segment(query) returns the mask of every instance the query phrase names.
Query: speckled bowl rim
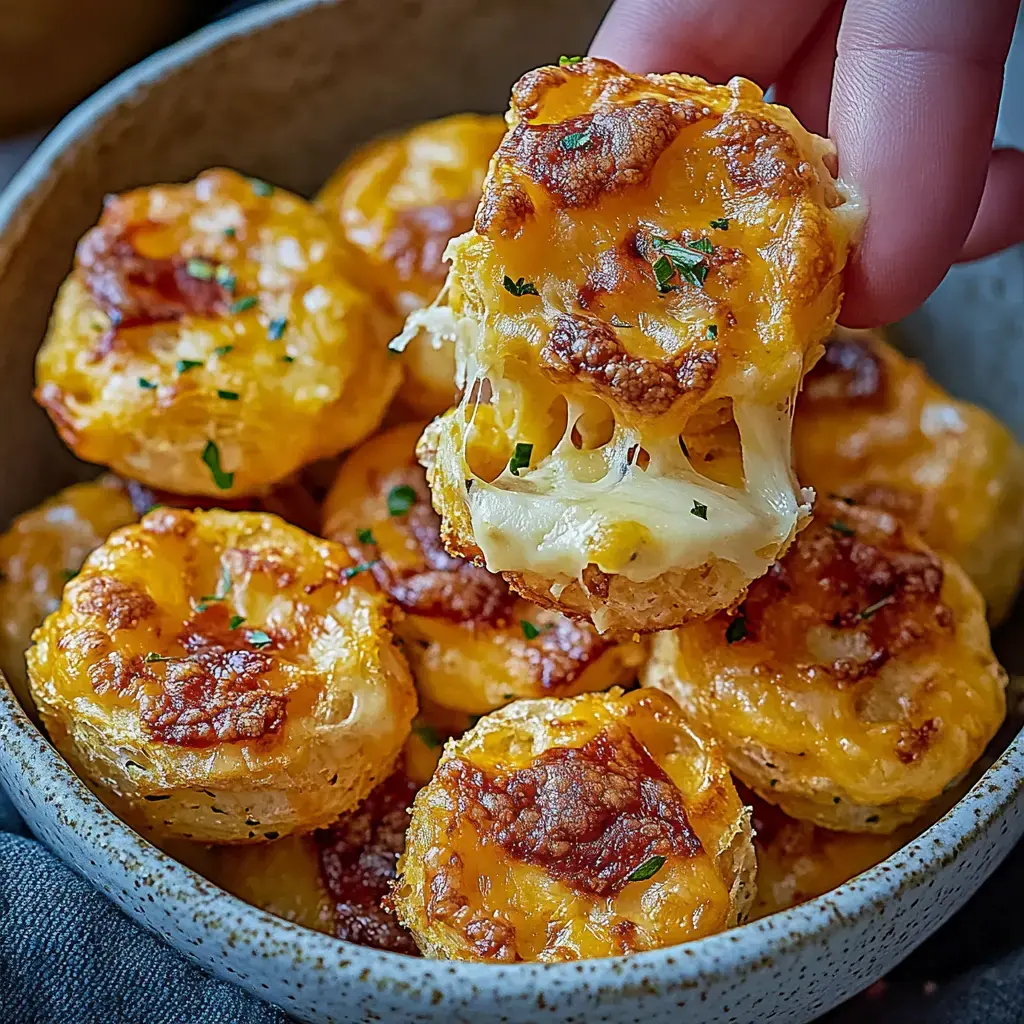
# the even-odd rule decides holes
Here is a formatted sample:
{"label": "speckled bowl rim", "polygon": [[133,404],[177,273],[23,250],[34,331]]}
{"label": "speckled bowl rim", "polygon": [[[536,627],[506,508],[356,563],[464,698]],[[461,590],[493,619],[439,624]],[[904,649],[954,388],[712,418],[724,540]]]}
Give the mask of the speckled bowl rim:
{"label": "speckled bowl rim", "polygon": [[[589,984],[580,963],[498,965],[424,960],[356,945],[278,918],[229,894],[159,850],[114,816],[86,787],[27,716],[5,679],[0,675],[0,738],[26,770],[32,789],[50,797],[55,789],[61,792],[58,814],[86,843],[160,878],[161,889],[184,905],[197,905],[197,918],[213,899],[217,907],[209,914],[216,931],[231,935],[266,935],[299,960],[322,959],[325,968],[385,975],[401,960],[403,982],[428,990],[440,983],[465,982],[471,989],[497,987],[510,998],[529,999],[548,990],[564,997]],[[821,941],[832,930],[877,913],[877,903],[895,897],[903,887],[917,883],[976,844],[985,842],[992,827],[1007,814],[1024,788],[1024,731],[1020,731],[977,783],[946,815],[894,855],[819,898],[738,928],[682,945],[634,955],[587,961],[590,966],[607,971],[606,997],[635,998],[640,992],[633,979],[637,970],[671,978],[671,986],[691,989],[719,982],[737,974],[772,969],[774,958]],[[18,222],[22,206],[38,192],[45,196],[67,150],[79,138],[90,131],[94,122],[120,105],[130,104],[136,91],[186,65],[205,51],[314,7],[332,4],[339,0],[278,0],[225,18],[129,69],[71,112],[40,145],[0,196],[0,258],[21,239]]]}

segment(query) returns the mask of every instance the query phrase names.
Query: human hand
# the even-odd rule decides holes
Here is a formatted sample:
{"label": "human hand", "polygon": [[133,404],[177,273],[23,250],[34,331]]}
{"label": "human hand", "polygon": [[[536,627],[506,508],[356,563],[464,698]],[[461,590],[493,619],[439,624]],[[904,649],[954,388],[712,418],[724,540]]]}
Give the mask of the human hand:
{"label": "human hand", "polygon": [[878,325],[898,319],[922,303],[954,262],[981,257],[1024,239],[1024,152],[992,146],[1004,64],[1013,31],[1019,0],[640,0],[615,0],[590,50],[637,72],[683,71],[721,82],[738,73],[766,87],[775,83],[778,102],[788,105],[809,129],[830,136],[837,144],[841,176],[856,187],[869,204],[865,233],[847,273],[847,289],[841,319],[848,326]]}

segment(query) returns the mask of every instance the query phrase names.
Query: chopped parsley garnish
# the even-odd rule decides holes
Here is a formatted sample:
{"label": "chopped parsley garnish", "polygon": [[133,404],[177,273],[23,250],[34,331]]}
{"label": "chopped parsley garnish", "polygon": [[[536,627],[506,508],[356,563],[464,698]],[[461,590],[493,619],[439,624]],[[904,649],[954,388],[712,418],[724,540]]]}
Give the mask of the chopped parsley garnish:
{"label": "chopped parsley garnish", "polygon": [[215,281],[230,292],[234,290],[236,283],[236,276],[226,265],[218,265],[215,272]]}
{"label": "chopped parsley garnish", "polygon": [[266,649],[272,642],[271,637],[263,630],[256,629],[249,631],[248,640],[250,644],[260,650]]}
{"label": "chopped parsley garnish", "polygon": [[747,637],[747,624],[744,615],[737,615],[730,623],[726,631],[726,639],[727,643],[732,644],[741,641]]}
{"label": "chopped parsley garnish", "polygon": [[572,132],[565,136],[560,141],[560,145],[563,150],[570,151],[581,149],[589,145],[593,137],[590,130]]}
{"label": "chopped parsley garnish", "polygon": [[715,324],[709,324],[706,329],[706,338],[710,340],[715,340],[718,336],[718,326]]}
{"label": "chopped parsley garnish", "polygon": [[229,629],[233,630],[236,629],[245,622],[245,617],[236,614],[230,617],[229,622]]}
{"label": "chopped parsley garnish", "polygon": [[279,317],[271,320],[268,326],[268,337],[270,341],[277,341],[282,337],[288,323],[287,318]]}
{"label": "chopped parsley garnish", "polygon": [[727,230],[729,226],[729,218],[725,217],[710,220],[710,228],[721,230]]}
{"label": "chopped parsley garnish", "polygon": [[209,281],[214,275],[214,265],[205,259],[189,259],[186,264],[186,271],[189,276],[195,279],[203,281]]}
{"label": "chopped parsley garnish", "polygon": [[295,361],[295,357],[291,355],[285,355],[281,357],[281,361],[290,364]]}
{"label": "chopped parsley garnish", "polygon": [[224,236],[228,238],[235,238],[237,233],[237,229],[233,226],[229,226],[225,228],[224,227],[223,232]]}
{"label": "chopped parsley garnish", "polygon": [[203,365],[202,361],[186,359],[181,359],[176,362],[175,367],[178,374],[183,374],[193,369]]}
{"label": "chopped parsley garnish", "polygon": [[580,63],[584,58],[581,56],[569,56],[563,55],[559,57],[559,66],[562,67],[574,65]]}
{"label": "chopped parsley garnish", "polygon": [[667,290],[666,286],[671,277],[664,278],[664,268],[659,272],[658,265],[662,259],[667,259],[673,269],[678,272],[681,279],[696,287],[702,287],[707,276],[709,269],[704,261],[705,256],[713,252],[713,247],[707,239],[700,239],[694,242],[684,243],[669,239],[657,238],[653,239],[653,248],[664,255],[653,265],[660,292]]}
{"label": "chopped parsley garnish", "polygon": [[217,392],[218,397],[224,400],[233,401],[238,401],[240,396],[238,392],[222,389],[218,389]]}
{"label": "chopped parsley garnish", "polygon": [[693,505],[690,511],[693,516],[706,520],[708,518],[707,514],[708,508],[706,504],[702,504],[695,499],[693,501]]}
{"label": "chopped parsley garnish", "polygon": [[362,528],[357,531],[357,538],[361,544],[375,544],[376,541],[372,531],[370,528]]}
{"label": "chopped parsley garnish", "polygon": [[212,595],[205,595],[200,597],[198,602],[195,607],[197,612],[203,613],[210,603],[222,602],[228,595],[230,591],[232,583],[230,572],[226,565],[222,565],[216,593]]}
{"label": "chopped parsley garnish", "polygon": [[258,300],[255,296],[245,296],[233,301],[229,307],[229,312],[233,314],[241,313],[247,311],[257,304]]}
{"label": "chopped parsley garnish", "polygon": [[218,347],[214,349],[214,353],[218,356],[224,356],[228,354],[233,351],[234,345],[223,345]]}
{"label": "chopped parsley garnish", "polygon": [[150,652],[145,655],[144,660],[145,663],[153,663],[170,661],[171,660],[175,660],[173,656],[167,656],[161,655],[155,652]]}
{"label": "chopped parsley garnish", "polygon": [[250,177],[249,181],[253,191],[257,195],[263,197],[267,197],[273,194],[274,190],[274,186],[258,178]]}
{"label": "chopped parsley garnish", "polygon": [[61,577],[66,583],[73,579],[78,575],[80,570],[76,569],[65,569],[61,571]]}
{"label": "chopped parsley garnish", "polygon": [[519,477],[519,470],[528,468],[531,460],[533,448],[533,443],[516,443],[512,457],[509,463],[510,472],[515,476]]}
{"label": "chopped parsley garnish", "polygon": [[351,579],[358,575],[371,569],[379,560],[375,560],[367,561],[345,568],[343,572],[343,577],[347,580]]}
{"label": "chopped parsley garnish", "polygon": [[225,471],[221,468],[219,448],[214,441],[209,440],[204,448],[202,455],[202,461],[206,464],[210,471],[215,484],[220,490],[229,490],[233,484],[234,473]]}
{"label": "chopped parsley garnish", "polygon": [[864,620],[869,619],[880,610],[893,602],[893,595],[890,594],[868,606],[859,613],[859,619]]}
{"label": "chopped parsley garnish", "polygon": [[521,620],[520,623],[523,634],[526,640],[530,641],[536,639],[540,634],[540,630],[533,624],[526,620]]}
{"label": "chopped parsley garnish", "polygon": [[660,256],[653,264],[653,269],[659,293],[664,293],[675,289],[676,286],[671,283],[674,272],[673,266],[670,260],[665,256]]}
{"label": "chopped parsley garnish", "polygon": [[428,724],[415,726],[412,731],[429,747],[441,747],[443,744],[434,727]]}
{"label": "chopped parsley garnish", "polygon": [[633,325],[613,315],[610,320],[611,325],[618,328],[631,328]]}
{"label": "chopped parsley garnish", "polygon": [[156,389],[158,385],[146,378],[140,377],[138,379],[138,387],[145,389]]}
{"label": "chopped parsley garnish", "polygon": [[413,487],[404,484],[395,486],[388,492],[387,501],[388,512],[392,516],[398,516],[407,514],[411,508],[417,501],[417,493]]}
{"label": "chopped parsley garnish", "polygon": [[656,874],[663,866],[666,860],[666,856],[654,855],[634,870],[627,878],[627,882],[636,882],[648,880]]}
{"label": "chopped parsley garnish", "polygon": [[855,536],[855,530],[843,521],[839,520],[835,520],[829,523],[829,529],[843,536],[848,537]]}
{"label": "chopped parsley garnish", "polygon": [[504,275],[503,285],[506,290],[513,295],[519,297],[526,295],[540,295],[532,282],[526,282],[522,276],[517,280],[513,280],[510,276]]}
{"label": "chopped parsley garnish", "polygon": [[770,786],[774,788],[778,783],[779,779],[770,779]]}

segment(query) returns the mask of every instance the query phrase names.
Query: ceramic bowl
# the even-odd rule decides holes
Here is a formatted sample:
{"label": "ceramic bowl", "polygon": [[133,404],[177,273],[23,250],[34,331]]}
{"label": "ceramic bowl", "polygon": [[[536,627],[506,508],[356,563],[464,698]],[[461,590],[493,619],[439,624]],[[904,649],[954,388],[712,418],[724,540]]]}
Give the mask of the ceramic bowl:
{"label": "ceramic bowl", "polygon": [[[964,800],[909,847],[830,894],[788,912],[688,945],[630,957],[556,965],[493,966],[424,961],[347,944],[285,922],[244,904],[157,851],[105,810],[32,725],[6,685],[0,685],[0,780],[39,838],[143,925],[211,972],[277,1004],[302,1021],[615,1022],[807,1021],[882,974],[955,911],[988,875],[1024,829],[1021,801],[1024,741],[1017,736]],[[514,5],[484,0],[290,0],[247,11],[133,68],[76,111],[50,136],[0,201],[0,467],[0,519],[5,519],[91,470],[72,460],[31,400],[32,363],[56,288],[69,266],[75,241],[96,217],[103,193],[143,183],[187,178],[208,165],[228,164],[308,195],[354,144],[386,129],[459,110],[502,110],[511,83],[525,68],[583,50],[607,4],[601,0],[518,0]],[[1020,318],[1024,260],[1019,252],[958,273],[908,329],[910,343],[926,338],[932,371],[958,392],[987,403],[1019,430],[1023,425],[1024,346]]]}

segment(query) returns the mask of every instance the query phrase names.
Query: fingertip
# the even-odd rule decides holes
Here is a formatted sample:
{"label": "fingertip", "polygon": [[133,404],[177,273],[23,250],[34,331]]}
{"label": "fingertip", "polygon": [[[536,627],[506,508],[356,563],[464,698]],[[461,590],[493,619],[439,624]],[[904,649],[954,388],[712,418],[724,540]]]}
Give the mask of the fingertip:
{"label": "fingertip", "polygon": [[958,258],[962,262],[981,258],[1020,242],[1024,241],[1024,151],[1007,147],[994,150],[990,160],[981,201],[971,229]]}

